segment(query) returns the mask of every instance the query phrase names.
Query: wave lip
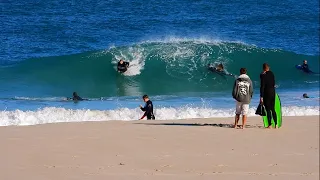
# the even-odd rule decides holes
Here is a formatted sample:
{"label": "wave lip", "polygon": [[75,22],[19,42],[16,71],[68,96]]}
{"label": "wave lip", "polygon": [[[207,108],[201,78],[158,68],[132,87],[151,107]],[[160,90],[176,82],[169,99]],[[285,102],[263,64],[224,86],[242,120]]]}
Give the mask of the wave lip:
{"label": "wave lip", "polygon": [[[47,107],[36,111],[23,111],[19,110],[11,111],[0,111],[0,120],[1,118],[0,126],[21,126],[43,124],[53,123],[70,122],[104,121],[115,120],[129,121],[136,120],[143,114],[139,109],[120,108],[122,109],[101,111],[95,110],[88,110],[84,109],[80,110],[74,110],[62,108],[51,107]],[[202,108],[190,107],[184,106],[186,107],[172,108],[159,108],[155,110],[156,120],[180,119],[209,118],[234,117],[234,109],[222,109]],[[282,109],[283,116],[312,116],[319,115],[319,106],[311,106],[301,107],[293,106],[289,106]],[[255,108],[250,108],[248,116],[255,116]]]}

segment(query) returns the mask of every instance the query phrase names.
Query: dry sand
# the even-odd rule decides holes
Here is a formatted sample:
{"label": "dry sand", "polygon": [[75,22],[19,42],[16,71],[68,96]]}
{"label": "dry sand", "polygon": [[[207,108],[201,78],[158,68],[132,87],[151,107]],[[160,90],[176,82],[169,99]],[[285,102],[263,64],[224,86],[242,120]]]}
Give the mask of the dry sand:
{"label": "dry sand", "polygon": [[239,129],[235,130],[228,126],[234,122],[232,118],[183,120],[169,121],[140,121],[122,122],[118,121],[50,124],[33,126],[7,127],[0,127],[0,180],[63,180],[67,179],[94,180],[109,180],[127,179],[158,180],[163,179],[167,180],[228,179],[291,179],[319,179],[319,116],[312,117],[284,117],[284,126],[278,130],[267,130],[262,128],[261,118],[257,117],[249,118],[248,127],[244,130]]}

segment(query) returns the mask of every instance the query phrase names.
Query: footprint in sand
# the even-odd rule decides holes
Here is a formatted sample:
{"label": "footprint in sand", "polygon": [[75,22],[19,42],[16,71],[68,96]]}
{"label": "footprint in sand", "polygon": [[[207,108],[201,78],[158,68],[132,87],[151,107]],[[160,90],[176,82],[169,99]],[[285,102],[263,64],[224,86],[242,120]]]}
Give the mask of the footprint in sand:
{"label": "footprint in sand", "polygon": [[251,175],[263,175],[261,173],[253,172],[247,174]]}
{"label": "footprint in sand", "polygon": [[172,167],[172,165],[165,165],[161,166],[162,168],[167,167]]}
{"label": "footprint in sand", "polygon": [[300,153],[288,153],[290,154],[286,154],[284,155],[293,156],[304,156],[306,154]]}
{"label": "footprint in sand", "polygon": [[47,168],[55,168],[57,166],[53,165],[43,165]]}
{"label": "footprint in sand", "polygon": [[303,176],[309,176],[314,174],[312,173],[305,173],[307,172],[300,174]]}
{"label": "footprint in sand", "polygon": [[269,164],[269,167],[278,166],[278,164]]}

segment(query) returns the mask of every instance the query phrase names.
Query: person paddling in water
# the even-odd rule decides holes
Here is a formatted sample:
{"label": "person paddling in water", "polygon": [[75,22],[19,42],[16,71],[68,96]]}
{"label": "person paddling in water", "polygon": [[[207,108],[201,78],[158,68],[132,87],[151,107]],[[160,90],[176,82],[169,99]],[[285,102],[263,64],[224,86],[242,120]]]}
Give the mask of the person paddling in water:
{"label": "person paddling in water", "polygon": [[77,93],[78,92],[73,92],[73,97],[71,98],[66,98],[69,100],[78,101],[82,101],[87,100],[89,99],[84,99],[80,97]]}
{"label": "person paddling in water", "polygon": [[313,73],[309,68],[308,63],[307,65],[307,60],[304,60],[302,65],[300,65],[302,70],[303,71],[307,73]]}
{"label": "person paddling in water", "polygon": [[319,73],[311,71],[309,68],[307,60],[303,60],[303,64],[301,65],[297,65],[296,67],[304,72],[308,74],[319,74]]}
{"label": "person paddling in water", "polygon": [[210,64],[208,64],[209,69],[213,71],[220,72],[224,72],[224,67],[222,63],[218,64],[217,64],[214,66]]}
{"label": "person paddling in water", "polygon": [[129,66],[129,62],[126,62],[121,59],[118,63],[117,68],[118,72],[122,73],[126,72]]}
{"label": "person paddling in water", "polygon": [[217,65],[215,65],[215,68],[213,65],[209,64],[208,65],[209,70],[211,71],[219,74],[222,75],[232,76],[236,78],[236,76],[232,74],[227,72],[224,68],[223,64],[221,63]]}

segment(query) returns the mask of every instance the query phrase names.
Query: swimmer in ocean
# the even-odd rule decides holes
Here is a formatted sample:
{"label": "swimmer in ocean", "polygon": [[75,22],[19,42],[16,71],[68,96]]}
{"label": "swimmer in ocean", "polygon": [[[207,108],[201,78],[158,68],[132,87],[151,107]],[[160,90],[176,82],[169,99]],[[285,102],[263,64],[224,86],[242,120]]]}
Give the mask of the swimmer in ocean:
{"label": "swimmer in ocean", "polygon": [[82,101],[87,100],[89,99],[84,99],[80,97],[77,93],[78,92],[73,92],[73,97],[71,98],[66,98],[69,100],[78,101]]}
{"label": "swimmer in ocean", "polygon": [[219,64],[214,66],[210,64],[208,64],[208,67],[210,71],[223,75],[231,76],[236,78],[236,76],[232,74],[227,72],[227,70],[226,72],[222,63]]}
{"label": "swimmer in ocean", "polygon": [[126,72],[129,66],[129,62],[126,62],[121,59],[118,63],[117,68],[118,72],[122,73]]}

